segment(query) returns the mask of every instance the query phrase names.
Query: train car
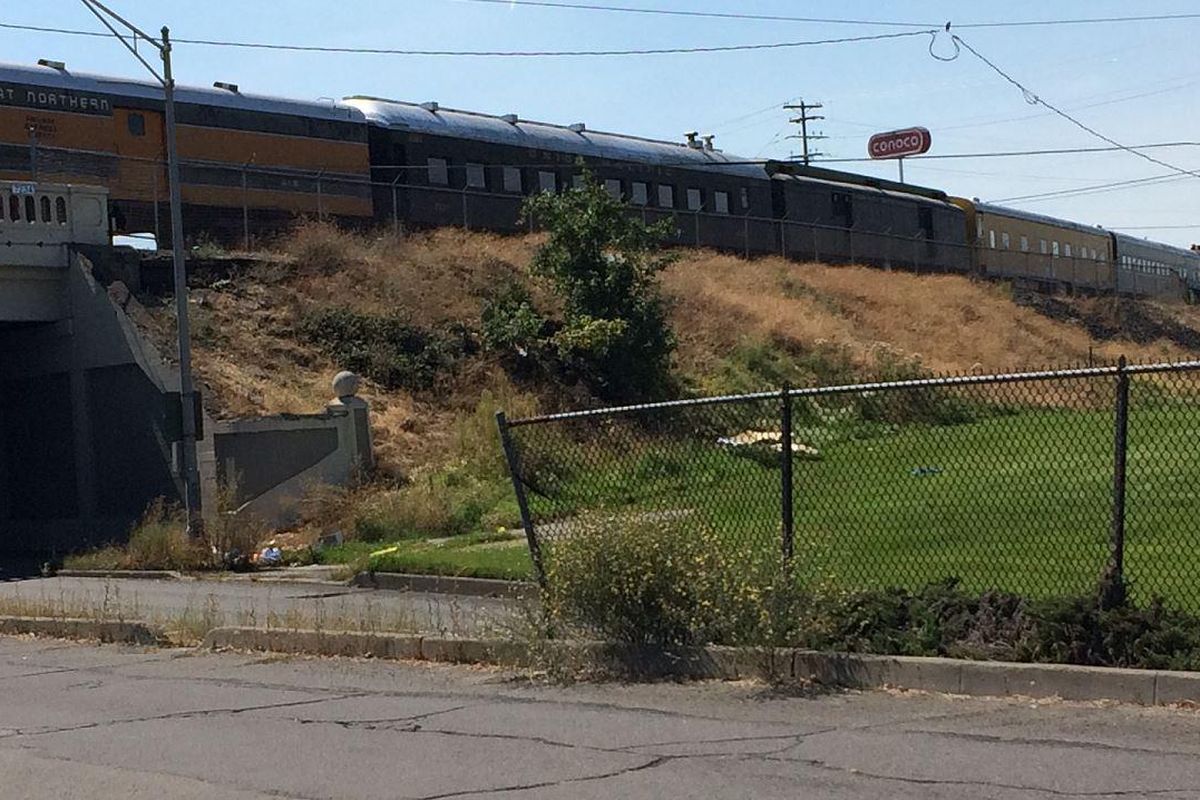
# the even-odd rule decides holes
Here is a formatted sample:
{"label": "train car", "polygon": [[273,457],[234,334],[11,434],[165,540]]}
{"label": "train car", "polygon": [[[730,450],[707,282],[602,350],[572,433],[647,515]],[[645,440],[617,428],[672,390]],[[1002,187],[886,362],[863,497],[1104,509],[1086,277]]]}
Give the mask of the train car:
{"label": "train car", "polygon": [[668,217],[676,219],[677,243],[751,252],[769,249],[772,238],[770,184],[761,166],[745,164],[693,136],[689,142],[677,143],[591,130],[585,124],[559,125],[523,119],[515,114],[497,116],[442,107],[434,102],[418,104],[362,96],[345,98],[345,103],[361,111],[367,118],[378,222],[430,226],[451,224],[504,231],[517,230],[523,198],[537,192],[565,190],[582,179],[580,160],[611,193],[624,199],[649,222]]}
{"label": "train car", "polygon": [[860,263],[925,271],[968,272],[971,254],[964,238],[965,213],[941,192],[841,172],[773,162],[766,167],[773,177],[774,216],[781,221],[778,250],[788,258],[835,263]]}
{"label": "train car", "polygon": [[1106,293],[1116,291],[1113,239],[1108,231],[1074,222],[960,198],[952,198],[966,213],[967,237],[973,244],[973,267],[976,273],[988,277],[1011,280],[1051,291],[1064,290]]}
{"label": "train car", "polygon": [[[260,231],[303,215],[370,221],[373,211],[369,187],[370,167],[365,120],[358,110],[341,104],[296,101],[244,93],[234,84],[215,84],[213,89],[180,87],[176,91],[177,132],[185,229],[237,239],[251,226]],[[37,67],[0,64],[0,178],[98,183],[110,188],[115,229],[119,232],[165,232],[169,223],[162,88],[155,83],[75,73],[60,63],[43,62]]]}
{"label": "train car", "polygon": [[1193,300],[1196,291],[1200,286],[1200,254],[1195,252],[1115,232],[1112,236],[1117,268],[1117,292],[1123,295],[1169,299],[1184,299]]}

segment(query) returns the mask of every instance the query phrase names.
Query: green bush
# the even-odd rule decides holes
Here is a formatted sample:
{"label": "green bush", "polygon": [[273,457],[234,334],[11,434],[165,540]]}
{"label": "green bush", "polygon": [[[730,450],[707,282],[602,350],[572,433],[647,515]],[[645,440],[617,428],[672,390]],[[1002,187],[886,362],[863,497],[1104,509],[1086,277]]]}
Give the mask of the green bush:
{"label": "green bush", "polygon": [[302,336],[324,350],[344,368],[357,372],[390,389],[398,388],[421,389],[430,387],[439,375],[452,369],[460,358],[476,349],[469,332],[459,327],[449,327],[439,330],[427,330],[411,324],[400,314],[381,315],[357,312],[347,308],[317,310],[304,317],[299,327]]}
{"label": "green bush", "polygon": [[780,623],[790,626],[802,619],[807,597],[774,560],[751,562],[733,556],[728,546],[712,532],[689,521],[618,520],[597,518],[587,521],[574,520],[568,533],[545,543],[544,552],[547,583],[544,602],[549,618],[564,629],[602,636],[619,643],[674,648],[714,643],[755,645],[781,643],[789,636]]}
{"label": "green bush", "polygon": [[520,351],[528,354],[537,350],[541,347],[547,321],[536,308],[529,292],[517,282],[510,282],[500,287],[484,304],[481,314],[481,336],[484,346],[493,351],[502,352]]}
{"label": "green bush", "polygon": [[[550,341],[562,365],[584,377],[596,391],[608,398],[640,398],[664,394],[670,385],[669,368],[675,340],[668,323],[666,306],[659,290],[657,275],[675,258],[660,247],[672,235],[673,221],[668,219],[654,225],[647,225],[585,171],[583,186],[558,194],[542,193],[527,199],[522,218],[537,220],[550,234],[533,258],[532,273],[548,280],[564,304],[564,321]],[[510,310],[510,319],[523,317]]]}

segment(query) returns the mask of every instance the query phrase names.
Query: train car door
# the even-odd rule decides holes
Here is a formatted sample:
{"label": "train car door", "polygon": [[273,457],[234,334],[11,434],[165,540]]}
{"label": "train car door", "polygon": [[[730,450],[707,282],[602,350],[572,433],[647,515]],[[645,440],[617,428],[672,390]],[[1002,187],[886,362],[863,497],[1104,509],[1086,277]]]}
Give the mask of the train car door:
{"label": "train car door", "polygon": [[118,159],[115,184],[111,187],[115,221],[120,232],[159,232],[160,228],[165,228],[168,220],[168,188],[166,176],[166,156],[163,119],[161,113],[152,109],[114,108],[114,150]]}

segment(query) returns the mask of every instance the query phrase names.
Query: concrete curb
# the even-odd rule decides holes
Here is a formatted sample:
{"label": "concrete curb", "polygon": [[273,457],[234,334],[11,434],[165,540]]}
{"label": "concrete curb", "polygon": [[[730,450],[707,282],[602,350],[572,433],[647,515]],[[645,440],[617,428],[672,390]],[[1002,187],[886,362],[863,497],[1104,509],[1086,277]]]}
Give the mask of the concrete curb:
{"label": "concrete curb", "polygon": [[452,594],[489,597],[517,597],[534,596],[537,591],[536,585],[528,582],[405,573],[360,572],[350,579],[349,586],[385,590]]}
{"label": "concrete curb", "polygon": [[[624,647],[597,642],[565,642],[546,645],[582,664],[627,674],[729,680],[804,681],[826,686],[859,689],[895,688],[981,696],[1014,696],[1089,701],[1107,700],[1150,706],[1200,701],[1200,673],[1059,665],[969,661],[952,659],[829,653],[802,650],[708,647],[670,654],[648,648]],[[201,647],[211,649],[223,648],[312,654],[407,658],[439,662],[523,666],[534,662],[534,655],[526,645],[499,640],[355,632],[279,631],[229,627],[210,630]]]}
{"label": "concrete curb", "polygon": [[97,640],[101,642],[143,645],[155,645],[162,639],[160,632],[146,623],[137,621],[106,621],[75,618],[55,618],[0,616],[0,635],[30,635],[66,639]]}
{"label": "concrete curb", "polygon": [[184,580],[189,579],[180,572],[171,570],[84,570],[62,569],[55,573],[55,577],[92,578],[161,580]]}

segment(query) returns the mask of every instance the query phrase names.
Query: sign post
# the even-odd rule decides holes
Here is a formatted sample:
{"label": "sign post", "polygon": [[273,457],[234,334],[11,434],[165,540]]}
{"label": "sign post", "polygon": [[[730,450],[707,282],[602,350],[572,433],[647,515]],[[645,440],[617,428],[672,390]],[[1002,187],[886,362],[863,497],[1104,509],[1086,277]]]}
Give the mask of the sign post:
{"label": "sign post", "polygon": [[925,154],[931,147],[932,141],[930,131],[922,127],[912,128],[880,133],[871,137],[868,143],[868,154],[873,159],[879,160],[898,159],[900,183],[904,183],[903,159],[908,156]]}

